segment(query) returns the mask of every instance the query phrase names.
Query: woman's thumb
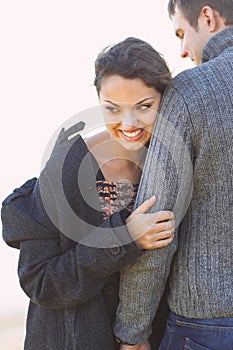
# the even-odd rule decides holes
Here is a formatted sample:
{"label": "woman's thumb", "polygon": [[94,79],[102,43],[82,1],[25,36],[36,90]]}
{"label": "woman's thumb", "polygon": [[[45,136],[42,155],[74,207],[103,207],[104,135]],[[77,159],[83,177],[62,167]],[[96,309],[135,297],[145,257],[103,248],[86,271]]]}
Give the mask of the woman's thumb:
{"label": "woman's thumb", "polygon": [[135,213],[145,213],[155,204],[156,200],[156,196],[154,194],[152,197],[147,200],[146,200],[137,208],[136,209],[134,212]]}

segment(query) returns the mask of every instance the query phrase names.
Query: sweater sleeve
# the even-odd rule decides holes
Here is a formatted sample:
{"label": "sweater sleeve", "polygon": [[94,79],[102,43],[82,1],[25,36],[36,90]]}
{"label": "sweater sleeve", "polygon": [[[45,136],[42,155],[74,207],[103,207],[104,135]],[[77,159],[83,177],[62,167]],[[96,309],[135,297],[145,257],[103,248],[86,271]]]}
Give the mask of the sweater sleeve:
{"label": "sweater sleeve", "polygon": [[[176,227],[178,226],[188,207],[192,190],[193,154],[193,130],[189,115],[188,109],[182,97],[175,88],[171,86],[164,96],[151,140],[136,202],[136,206],[140,205],[145,199],[150,197],[155,194],[157,198],[157,202],[149,212],[153,212],[163,210],[174,210],[176,222]],[[114,331],[115,335],[125,342],[132,343],[139,343],[149,338],[151,331],[152,322],[154,318],[167,281],[171,266],[172,259],[178,245],[178,237],[176,228],[175,238],[169,246],[162,248],[148,251],[143,255],[121,270],[120,291],[120,302],[118,306]]]}

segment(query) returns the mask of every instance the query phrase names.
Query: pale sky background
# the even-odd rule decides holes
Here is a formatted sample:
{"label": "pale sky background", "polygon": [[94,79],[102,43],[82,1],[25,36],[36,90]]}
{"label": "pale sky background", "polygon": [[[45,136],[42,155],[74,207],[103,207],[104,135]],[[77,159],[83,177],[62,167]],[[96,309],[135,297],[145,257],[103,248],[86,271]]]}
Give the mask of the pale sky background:
{"label": "pale sky background", "polygon": [[[1,43],[0,66],[0,86],[1,148],[0,202],[14,189],[30,178],[39,174],[43,152],[52,134],[63,122],[78,112],[96,105],[98,101],[93,83],[95,58],[101,49],[108,45],[124,39],[130,35],[147,41],[163,54],[174,75],[184,69],[192,67],[192,63],[179,57],[180,45],[173,32],[172,23],[167,16],[167,0],[146,0],[138,2],[131,0],[120,0],[116,1],[106,0],[93,1],[55,0],[7,0],[0,2],[0,23]],[[0,238],[1,287],[0,292],[0,330],[4,320],[12,329],[17,318],[25,318],[28,299],[20,289],[17,276],[17,267],[18,251],[8,247]],[[22,349],[23,329],[19,328],[17,338],[18,344],[11,347],[5,340],[14,337],[13,330],[4,328],[6,332],[0,331],[0,350],[12,349],[17,350]]]}

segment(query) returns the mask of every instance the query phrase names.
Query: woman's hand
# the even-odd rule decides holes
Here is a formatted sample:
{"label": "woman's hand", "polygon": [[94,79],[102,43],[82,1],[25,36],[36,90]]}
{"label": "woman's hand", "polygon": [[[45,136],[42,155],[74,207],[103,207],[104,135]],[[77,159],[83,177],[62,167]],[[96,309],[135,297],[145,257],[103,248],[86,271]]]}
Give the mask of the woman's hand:
{"label": "woman's hand", "polygon": [[120,345],[120,349],[118,350],[151,350],[151,347],[149,342],[148,340],[144,342],[139,344],[133,345]]}
{"label": "woman's hand", "polygon": [[131,236],[134,240],[139,249],[151,249],[160,248],[166,246],[172,242],[174,236],[175,224],[174,216],[173,212],[169,211],[162,211],[154,213],[147,213],[148,210],[154,205],[157,197],[153,196],[149,199],[144,202],[127,218],[126,222],[127,228]]}

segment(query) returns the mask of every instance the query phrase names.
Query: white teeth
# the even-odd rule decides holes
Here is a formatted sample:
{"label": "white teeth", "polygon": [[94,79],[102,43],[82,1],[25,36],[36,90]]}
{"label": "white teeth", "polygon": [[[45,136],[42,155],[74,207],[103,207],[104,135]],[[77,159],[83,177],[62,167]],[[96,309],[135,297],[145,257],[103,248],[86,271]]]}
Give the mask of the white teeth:
{"label": "white teeth", "polygon": [[139,129],[133,132],[127,132],[122,130],[122,132],[125,136],[133,138],[139,135],[143,130],[144,129]]}

